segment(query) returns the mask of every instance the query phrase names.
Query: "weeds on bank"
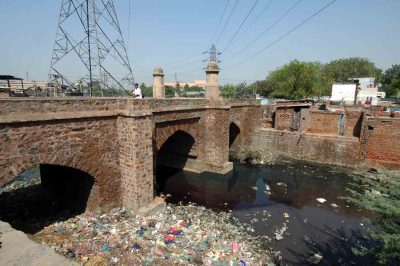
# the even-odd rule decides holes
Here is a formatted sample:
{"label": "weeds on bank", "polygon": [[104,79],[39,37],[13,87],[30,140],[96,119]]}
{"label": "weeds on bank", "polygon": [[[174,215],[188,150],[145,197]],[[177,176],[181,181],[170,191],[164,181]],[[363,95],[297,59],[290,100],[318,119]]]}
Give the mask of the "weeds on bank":
{"label": "weeds on bank", "polygon": [[359,207],[367,209],[374,212],[381,217],[376,222],[379,229],[371,230],[370,233],[371,238],[380,242],[381,246],[371,249],[363,248],[354,250],[355,254],[362,255],[371,254],[375,256],[380,264],[396,264],[400,259],[400,172],[384,170],[379,170],[365,175],[354,175],[352,184],[351,182],[347,189],[351,194],[343,199]]}

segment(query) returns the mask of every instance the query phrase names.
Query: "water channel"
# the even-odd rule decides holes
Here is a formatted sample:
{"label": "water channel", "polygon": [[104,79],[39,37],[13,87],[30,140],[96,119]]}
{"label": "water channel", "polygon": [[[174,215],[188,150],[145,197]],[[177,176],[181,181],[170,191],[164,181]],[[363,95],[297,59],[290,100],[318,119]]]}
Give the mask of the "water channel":
{"label": "water channel", "polygon": [[[309,265],[316,254],[322,255],[322,259],[319,265],[376,265],[371,257],[361,257],[354,255],[351,248],[364,246],[368,247],[376,244],[367,238],[370,225],[364,218],[376,219],[373,214],[356,208],[338,197],[346,195],[345,185],[351,181],[350,170],[345,168],[326,166],[296,161],[286,161],[270,166],[254,166],[236,163],[232,172],[224,176],[207,173],[197,174],[165,168],[158,168],[158,180],[164,181],[159,184],[168,201],[175,204],[198,203],[219,212],[231,212],[234,217],[252,226],[254,235],[263,237],[269,246],[279,251],[284,265]],[[40,192],[40,174],[37,168],[17,178],[13,185],[20,187],[24,182],[23,188],[9,192],[0,190],[0,218],[11,223],[16,228],[32,234],[38,232],[45,226],[74,216],[74,213],[61,212]]]}
{"label": "water channel", "polygon": [[303,265],[312,263],[314,254],[320,254],[323,258],[318,265],[374,265],[372,258],[355,256],[351,248],[364,246],[369,247],[375,244],[367,238],[370,225],[364,218],[374,219],[372,214],[350,205],[338,197],[346,195],[345,185],[352,180],[347,169],[312,164],[301,162],[287,161],[270,166],[260,167],[235,163],[233,172],[224,176],[207,173],[197,174],[186,172],[174,172],[170,169],[162,169],[163,177],[168,178],[163,185],[163,193],[168,195],[168,202],[185,204],[190,202],[200,204],[218,211],[230,211],[237,219],[252,225],[255,235],[263,236],[270,246],[280,251],[284,265]]}

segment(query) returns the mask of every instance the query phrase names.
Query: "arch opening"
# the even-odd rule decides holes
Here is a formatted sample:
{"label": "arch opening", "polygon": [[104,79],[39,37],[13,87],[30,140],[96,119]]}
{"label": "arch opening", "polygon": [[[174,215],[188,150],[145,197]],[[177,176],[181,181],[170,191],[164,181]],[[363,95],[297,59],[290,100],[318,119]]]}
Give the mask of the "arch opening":
{"label": "arch opening", "polygon": [[190,158],[197,158],[193,151],[195,140],[193,136],[183,131],[177,131],[171,136],[166,140],[159,150],[157,154],[155,171],[155,193],[159,195],[159,194],[163,192],[167,181],[170,177],[175,175],[180,172],[184,169],[187,163]]}
{"label": "arch opening", "polygon": [[231,149],[235,149],[238,147],[238,143],[240,134],[240,129],[236,124],[232,122],[230,125],[229,130],[229,148]]}
{"label": "arch opening", "polygon": [[14,178],[11,182],[0,188],[0,220],[7,222],[14,228],[30,234],[34,234],[40,231],[45,227],[59,221],[63,221],[80,214],[87,210],[89,199],[93,191],[93,187],[95,182],[92,176],[82,171],[68,167],[52,165],[42,165],[23,172]]}

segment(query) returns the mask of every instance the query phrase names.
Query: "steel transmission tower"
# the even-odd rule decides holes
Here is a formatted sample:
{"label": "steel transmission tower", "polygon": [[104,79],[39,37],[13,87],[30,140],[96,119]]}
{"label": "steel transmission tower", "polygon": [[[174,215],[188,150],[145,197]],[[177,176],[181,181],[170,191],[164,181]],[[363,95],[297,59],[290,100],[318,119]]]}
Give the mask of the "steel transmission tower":
{"label": "steel transmission tower", "polygon": [[110,91],[115,95],[122,95],[127,93],[131,89],[134,82],[132,69],[128,59],[127,52],[123,39],[113,0],[62,0],[55,43],[51,63],[49,75],[50,82],[54,87],[57,93],[63,94],[72,92],[87,96],[102,96],[105,91],[109,92],[106,96],[110,96]]}
{"label": "steel transmission tower", "polygon": [[218,63],[222,61],[219,61],[218,59],[218,55],[221,55],[222,53],[217,51],[217,50],[214,44],[213,44],[210,49],[211,50],[203,52],[203,54],[209,54],[209,59],[203,60],[203,62],[208,61],[214,61]]}

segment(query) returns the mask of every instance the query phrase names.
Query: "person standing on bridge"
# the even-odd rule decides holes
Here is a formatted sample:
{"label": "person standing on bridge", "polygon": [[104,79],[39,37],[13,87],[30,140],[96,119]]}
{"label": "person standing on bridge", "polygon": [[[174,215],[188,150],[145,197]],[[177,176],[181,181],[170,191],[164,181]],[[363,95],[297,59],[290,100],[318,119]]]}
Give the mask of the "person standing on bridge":
{"label": "person standing on bridge", "polygon": [[138,83],[135,83],[134,86],[135,88],[133,94],[134,98],[143,98],[142,92],[140,88]]}

